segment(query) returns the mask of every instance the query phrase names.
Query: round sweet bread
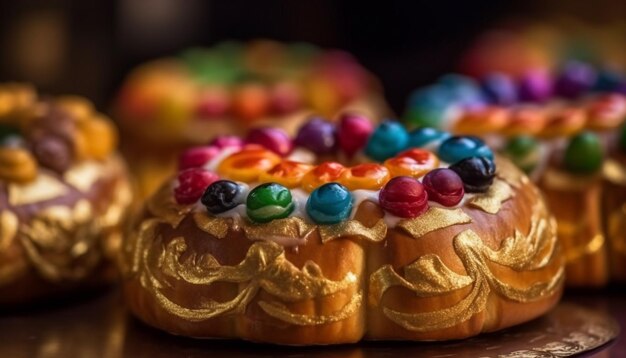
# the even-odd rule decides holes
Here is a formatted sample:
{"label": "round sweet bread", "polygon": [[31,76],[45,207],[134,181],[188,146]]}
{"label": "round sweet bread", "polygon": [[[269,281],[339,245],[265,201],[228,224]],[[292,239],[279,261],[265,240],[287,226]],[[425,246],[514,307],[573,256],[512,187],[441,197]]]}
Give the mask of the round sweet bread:
{"label": "round sweet bread", "polygon": [[415,125],[428,125],[448,130],[458,135],[478,135],[505,155],[537,184],[558,224],[558,233],[566,258],[567,286],[605,286],[610,277],[622,281],[626,279],[621,263],[626,256],[626,237],[622,229],[623,207],[626,201],[624,182],[626,145],[619,138],[626,122],[626,82],[621,74],[611,70],[599,68],[577,61],[571,61],[553,73],[536,68],[527,68],[523,75],[492,73],[478,79],[452,74],[444,76],[435,84],[415,92],[411,99],[407,113],[407,120]]}
{"label": "round sweet bread", "polygon": [[123,248],[124,294],[130,310],[145,323],[172,333],[193,337],[233,338],[289,345],[337,344],[367,340],[446,340],[463,338],[508,327],[539,317],[557,303],[562,292],[564,269],[555,224],[534,184],[508,161],[494,156],[490,148],[475,137],[453,137],[436,129],[409,132],[397,122],[387,121],[375,127],[363,116],[345,115],[336,126],[318,118],[303,126],[293,141],[277,133],[277,128],[263,128],[250,140],[216,148],[194,147],[181,155],[180,172],[147,201],[143,214]]}
{"label": "round sweet bread", "polygon": [[40,99],[29,85],[3,83],[0,87],[0,304],[23,303],[36,299],[47,299],[112,280],[115,271],[111,261],[120,247],[123,221],[131,197],[125,166],[121,158],[114,153],[117,140],[116,132],[110,121],[95,111],[90,103],[82,98],[70,96]]}

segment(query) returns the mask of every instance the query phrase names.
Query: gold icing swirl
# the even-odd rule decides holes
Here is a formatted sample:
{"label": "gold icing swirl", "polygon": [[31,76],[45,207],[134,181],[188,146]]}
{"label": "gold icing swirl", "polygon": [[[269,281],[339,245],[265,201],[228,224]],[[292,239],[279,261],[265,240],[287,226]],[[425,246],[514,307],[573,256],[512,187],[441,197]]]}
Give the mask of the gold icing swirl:
{"label": "gold icing swirl", "polygon": [[559,289],[564,277],[564,271],[561,267],[552,278],[545,282],[536,282],[526,287],[518,287],[502,281],[491,271],[488,261],[499,264],[517,271],[531,271],[545,268],[551,261],[556,250],[556,231],[554,221],[545,219],[547,213],[544,205],[540,202],[534,207],[530,231],[526,236],[516,230],[514,235],[505,239],[498,250],[490,249],[473,230],[466,230],[457,235],[453,241],[454,248],[467,272],[467,276],[462,276],[448,269],[439,259],[427,254],[405,268],[405,278],[401,277],[389,266],[384,266],[370,276],[370,303],[379,304],[387,288],[394,286],[402,286],[416,293],[417,297],[423,297],[448,293],[472,283],[472,289],[466,297],[455,305],[438,311],[413,314],[394,310],[383,306],[383,313],[391,320],[408,330],[422,332],[442,329],[452,327],[468,320],[474,315],[484,310],[491,290],[508,299],[519,302],[530,302],[552,295]]}
{"label": "gold icing swirl", "polygon": [[343,238],[351,236],[357,237],[372,242],[381,242],[386,237],[387,231],[387,226],[382,218],[372,227],[367,227],[361,222],[357,220],[350,220],[332,225],[322,225],[318,226],[320,236],[323,243],[340,238]]}
{"label": "gold icing swirl", "polygon": [[65,206],[53,206],[40,211],[27,223],[23,223],[19,229],[21,242],[29,259],[40,274],[45,278],[51,281],[59,281],[64,279],[77,280],[86,276],[98,262],[101,254],[95,241],[99,239],[97,222],[93,218],[92,205],[86,200],[80,200],[72,208]]}
{"label": "gold icing swirl", "polygon": [[478,208],[490,214],[496,214],[500,209],[503,202],[511,198],[514,194],[512,188],[504,181],[496,179],[492,185],[489,188],[486,193],[477,195],[468,202],[468,205]]}
{"label": "gold icing swirl", "polygon": [[169,224],[174,228],[178,227],[187,214],[191,212],[194,206],[190,205],[180,205],[176,203],[172,193],[172,188],[168,185],[164,185],[145,203],[149,212]]}
{"label": "gold icing swirl", "polygon": [[307,223],[304,219],[297,217],[289,217],[287,218],[279,219],[263,224],[258,224],[252,223],[246,220],[242,220],[242,228],[247,238],[251,240],[266,240],[273,237],[279,237],[297,239],[303,239],[311,233],[315,229],[315,225]]}
{"label": "gold icing swirl", "polygon": [[496,176],[515,188],[518,188],[528,183],[530,179],[509,160],[497,154],[494,161],[496,165],[497,171]]}
{"label": "gold icing swirl", "polygon": [[470,223],[472,220],[461,208],[451,209],[446,209],[435,207],[431,207],[422,215],[412,219],[402,221],[397,225],[417,239],[430,232],[454,225]]}
{"label": "gold icing swirl", "polygon": [[[154,229],[159,223],[158,219],[145,221],[137,237],[135,246],[132,251],[132,270],[139,275],[142,286],[152,294],[163,308],[171,314],[193,322],[205,320],[222,315],[241,313],[261,289],[285,302],[295,302],[323,297],[357,287],[358,277],[353,273],[348,271],[342,280],[334,281],[325,278],[319,266],[311,261],[307,261],[301,270],[286,259],[283,246],[271,242],[261,241],[253,243],[243,260],[235,266],[222,265],[211,255],[198,256],[194,254],[186,255],[187,245],[182,237],[176,238],[163,246],[163,250],[149,250],[145,247],[151,240],[155,240]],[[206,286],[218,282],[228,282],[237,284],[241,287],[239,293],[229,301],[219,302],[212,300],[205,300],[193,308],[184,307],[171,300],[166,294],[167,288],[171,286],[170,280],[182,281],[188,284]],[[291,323],[303,325],[315,325],[338,321],[353,315],[361,304],[359,292],[340,310],[334,314],[321,316],[311,316],[291,313],[281,302],[260,301],[259,305],[268,315]],[[152,267],[160,267],[160,274],[154,274]]]}
{"label": "gold icing swirl", "polygon": [[0,253],[9,246],[12,242],[17,232],[18,224],[18,220],[16,216],[11,212],[7,210],[2,210],[0,213]]}
{"label": "gold icing swirl", "polygon": [[56,178],[52,176],[44,174],[39,174],[35,180],[27,184],[9,183],[8,188],[8,199],[10,204],[15,206],[31,204],[59,197],[65,195],[69,189]]}
{"label": "gold icing swirl", "polygon": [[87,192],[97,180],[101,178],[103,167],[100,163],[93,161],[86,161],[74,166],[64,173],[64,179],[66,182],[82,192]]}
{"label": "gold icing swirl", "polygon": [[626,168],[617,161],[613,159],[608,159],[604,162],[602,170],[604,178],[613,183],[617,185],[626,185]]}
{"label": "gold icing swirl", "polygon": [[229,228],[233,220],[232,219],[210,216],[205,212],[194,212],[193,217],[197,227],[213,236],[218,239],[222,239],[225,238],[229,231]]}

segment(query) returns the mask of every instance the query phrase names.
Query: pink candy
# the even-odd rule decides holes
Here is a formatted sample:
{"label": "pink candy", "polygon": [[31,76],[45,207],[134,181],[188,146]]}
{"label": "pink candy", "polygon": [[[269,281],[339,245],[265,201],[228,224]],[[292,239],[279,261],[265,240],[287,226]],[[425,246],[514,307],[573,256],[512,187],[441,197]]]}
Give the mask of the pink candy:
{"label": "pink candy", "polygon": [[200,146],[198,147],[193,147],[186,150],[179,156],[179,170],[202,167],[221,152],[221,149],[216,146]]}
{"label": "pink candy", "polygon": [[208,186],[219,179],[219,177],[216,173],[200,168],[190,168],[180,172],[178,176],[178,185],[174,190],[174,196],[178,205],[187,205],[192,204],[198,201]]}
{"label": "pink candy", "polygon": [[268,128],[261,128],[253,129],[248,135],[246,139],[246,143],[251,144],[258,144],[275,153],[282,156],[285,156],[291,152],[293,148],[293,144],[287,133],[280,129],[267,127]]}
{"label": "pink candy", "polygon": [[374,129],[372,122],[367,118],[361,115],[355,114],[346,114],[342,116],[337,131],[337,139],[340,147],[344,152],[350,156],[354,155],[359,150],[365,147],[370,136]]}

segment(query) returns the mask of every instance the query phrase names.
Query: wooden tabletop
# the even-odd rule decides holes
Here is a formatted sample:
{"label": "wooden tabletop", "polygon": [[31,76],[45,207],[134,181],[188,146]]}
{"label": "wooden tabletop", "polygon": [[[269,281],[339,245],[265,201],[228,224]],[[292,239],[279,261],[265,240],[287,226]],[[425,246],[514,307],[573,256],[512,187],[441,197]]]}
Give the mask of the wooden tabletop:
{"label": "wooden tabletop", "polygon": [[1,313],[0,318],[0,357],[20,358],[25,357],[51,358],[84,357],[104,358],[125,357],[185,357],[218,356],[241,357],[266,356],[308,357],[312,356],[329,357],[369,357],[414,356],[435,357],[560,356],[583,352],[587,355],[606,357],[626,355],[626,338],[618,335],[618,322],[626,327],[626,295],[613,291],[568,293],[561,304],[548,315],[524,325],[496,333],[483,335],[469,340],[433,343],[387,342],[362,342],[358,344],[327,347],[283,347],[234,341],[200,340],[172,336],[146,326],[128,315],[124,307],[120,293],[116,290],[110,290],[95,296],[40,308],[36,310],[28,309]]}

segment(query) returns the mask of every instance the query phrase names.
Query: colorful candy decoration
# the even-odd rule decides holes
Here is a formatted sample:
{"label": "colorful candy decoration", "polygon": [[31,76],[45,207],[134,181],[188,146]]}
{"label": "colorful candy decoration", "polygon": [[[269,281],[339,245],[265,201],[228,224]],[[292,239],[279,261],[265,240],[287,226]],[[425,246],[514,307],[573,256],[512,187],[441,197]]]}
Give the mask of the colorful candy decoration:
{"label": "colorful candy decoration", "polygon": [[260,174],[259,179],[260,182],[275,182],[290,188],[292,188],[300,186],[302,179],[307,173],[313,169],[313,165],[294,161],[284,160],[277,164],[269,170]]}
{"label": "colorful candy decoration", "polygon": [[282,160],[278,155],[271,151],[262,147],[255,145],[250,145],[245,147],[240,151],[232,154],[223,160],[219,165],[217,170],[220,175],[226,178],[237,181],[250,182],[256,181],[262,173],[272,168]]}
{"label": "colorful candy decoration", "polygon": [[291,152],[293,148],[292,142],[286,132],[279,128],[271,127],[267,127],[265,128],[257,128],[250,131],[246,139],[246,143],[260,145],[268,149],[281,156],[285,156]]}
{"label": "colorful candy decoration", "polygon": [[539,162],[541,157],[541,153],[538,141],[534,138],[530,136],[522,135],[510,139],[504,148],[504,152],[513,162],[515,164],[526,173],[530,173],[535,169]]}
{"label": "colorful candy decoration", "polygon": [[562,97],[572,99],[579,97],[582,94],[590,89],[596,81],[597,74],[591,65],[578,61],[571,61],[564,66],[556,80],[554,87],[555,94]]}
{"label": "colorful candy decoration", "polygon": [[315,153],[320,154],[326,154],[332,152],[336,145],[336,137],[334,124],[324,119],[317,117],[315,117],[302,126],[299,130],[295,142],[296,145],[310,150]]}
{"label": "colorful candy decoration", "polygon": [[307,201],[306,210],[311,219],[318,224],[335,224],[347,220],[352,212],[353,202],[352,194],[346,187],[338,183],[332,182],[323,185],[314,190],[310,195]]}
{"label": "colorful candy decoration", "polygon": [[422,183],[428,195],[428,199],[447,207],[454,206],[461,202],[464,195],[464,185],[462,180],[457,173],[450,169],[444,168],[438,168],[427,173],[423,178]]}
{"label": "colorful candy decoration", "polygon": [[418,216],[425,212],[428,208],[428,195],[422,183],[411,177],[401,176],[391,179],[379,193],[379,203],[384,210],[396,216],[403,218],[413,218]]}
{"label": "colorful candy decoration", "polygon": [[366,163],[357,165],[348,169],[343,172],[339,181],[342,184],[351,190],[363,189],[372,190],[379,190],[390,178],[390,172],[385,166],[373,163]]}
{"label": "colorful candy decoration", "polygon": [[218,175],[210,171],[199,168],[191,168],[181,171],[178,175],[178,184],[174,189],[174,195],[177,203],[181,205],[188,205],[197,202],[203,194],[208,186],[219,179]]}
{"label": "colorful candy decoration", "polygon": [[476,137],[468,136],[454,136],[442,142],[438,151],[439,158],[443,161],[449,163],[455,163],[469,157],[486,157],[493,161],[493,152],[482,140]]}
{"label": "colorful candy decoration", "polygon": [[220,135],[213,139],[210,143],[211,146],[215,146],[221,149],[228,148],[240,148],[244,146],[244,141],[240,137],[232,135]]}
{"label": "colorful candy decoration", "polygon": [[485,192],[493,182],[495,176],[496,170],[494,162],[492,160],[485,157],[468,157],[448,167],[457,174],[462,180],[464,184],[465,191],[470,193]]}
{"label": "colorful candy decoration", "polygon": [[500,105],[510,105],[514,103],[518,100],[517,88],[515,83],[511,77],[501,73],[494,73],[485,77],[481,83],[482,89],[486,96],[492,103]]}
{"label": "colorful candy decoration", "polygon": [[337,140],[340,148],[349,156],[351,156],[361,149],[365,147],[371,134],[374,130],[372,122],[366,117],[356,114],[346,114],[341,117],[337,130]]}
{"label": "colorful candy decoration", "polygon": [[242,186],[233,181],[225,180],[218,180],[209,185],[201,198],[201,202],[206,208],[209,213],[214,214],[219,214],[232,209],[239,205],[244,203],[245,199],[244,192]]}
{"label": "colorful candy decoration", "polygon": [[547,71],[537,69],[535,70],[530,70],[521,77],[519,84],[519,97],[521,101],[536,102],[545,102],[552,94],[552,79]]}
{"label": "colorful candy decoration", "polygon": [[296,205],[293,202],[291,193],[288,189],[281,185],[276,183],[267,183],[258,186],[251,191],[248,196],[246,202],[248,217],[253,221],[259,223],[266,223],[276,219],[285,218],[289,216],[293,211]]}
{"label": "colorful candy decoration", "polygon": [[429,127],[421,127],[410,132],[409,134],[408,147],[411,148],[416,147],[420,148],[428,146],[432,144],[436,144],[444,140],[449,138],[451,135],[447,132],[435,128]]}
{"label": "colorful candy decoration", "polygon": [[392,158],[386,160],[384,164],[389,170],[392,177],[399,176],[421,177],[429,171],[435,168],[439,165],[439,159],[431,151],[415,148],[404,151]]}
{"label": "colorful candy decoration", "polygon": [[[275,149],[292,141],[285,135],[276,133],[269,128],[256,130],[244,146],[236,137],[220,137],[207,146],[191,148],[181,156],[179,186],[174,189],[178,204],[194,204],[201,196],[201,202],[212,215],[221,214],[244,203],[244,197],[247,191],[246,207],[247,215],[253,222],[264,223],[289,216],[297,205],[290,191],[303,189],[310,193],[304,208],[313,222],[320,225],[335,224],[349,219],[354,206],[353,190],[378,191],[380,205],[385,212],[403,218],[413,218],[428,210],[428,200],[447,207],[458,205],[466,192],[483,192],[492,184],[495,174],[492,151],[477,137],[451,137],[449,133],[431,128],[419,128],[408,134],[397,122],[385,122],[360,143],[367,143],[366,152],[380,158],[391,154],[389,147],[396,146],[395,154],[382,163],[361,163],[348,168],[337,162],[323,162],[316,165],[283,158],[273,151],[263,146],[262,142]],[[334,149],[335,145],[320,145],[327,135],[335,138],[333,125],[320,118],[314,118],[301,129],[295,144],[322,153]],[[438,145],[439,156],[454,164],[447,168],[440,168],[440,158],[429,150],[414,147],[398,151],[397,148],[406,147],[408,141],[430,147]],[[235,152],[222,159],[217,165],[218,174],[225,179],[218,181],[218,175],[204,169],[208,162],[230,148],[236,148]],[[343,123],[361,123],[363,116],[344,117]],[[262,183],[250,191],[236,180],[252,184]],[[514,153],[526,148],[524,142],[513,144]],[[367,129],[360,134],[366,133],[368,127],[358,124],[358,128]]]}
{"label": "colorful candy decoration", "polygon": [[564,156],[564,164],[566,169],[573,172],[581,174],[587,174],[596,172],[601,168],[604,158],[602,146],[598,137],[594,134],[590,132],[582,132],[572,138],[567,147]]}
{"label": "colorful candy decoration", "polygon": [[178,164],[179,162],[179,170],[185,170],[183,169],[202,167],[212,159],[216,157],[221,151],[221,149],[215,146],[199,146],[197,147],[193,147],[186,150],[180,154]]}
{"label": "colorful candy decoration", "polygon": [[377,127],[369,139],[365,151],[366,155],[373,159],[381,162],[395,155],[407,147],[409,138],[408,134],[405,128],[401,123],[392,121],[385,121]]}
{"label": "colorful candy decoration", "polygon": [[305,190],[310,192],[322,185],[326,183],[334,182],[339,180],[346,169],[342,164],[335,162],[324,162],[317,166],[302,177],[301,185]]}

